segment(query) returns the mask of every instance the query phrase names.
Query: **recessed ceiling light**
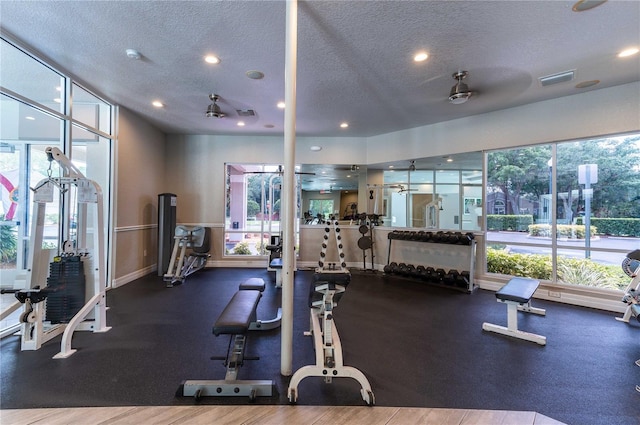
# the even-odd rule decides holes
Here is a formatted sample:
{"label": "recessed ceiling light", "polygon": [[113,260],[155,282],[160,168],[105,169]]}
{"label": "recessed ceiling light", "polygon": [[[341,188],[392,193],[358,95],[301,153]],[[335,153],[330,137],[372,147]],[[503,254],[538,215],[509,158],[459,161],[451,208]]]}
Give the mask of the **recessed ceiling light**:
{"label": "recessed ceiling light", "polygon": [[388,168],[390,168],[390,169],[395,167],[393,166],[395,165],[389,165]]}
{"label": "recessed ceiling light", "polygon": [[161,102],[157,100],[156,100],[152,102],[152,105],[157,108],[161,108],[164,107],[164,104]]}
{"label": "recessed ceiling light", "polygon": [[241,127],[245,126],[245,123],[242,121],[238,121],[237,124],[237,126]]}
{"label": "recessed ceiling light", "polygon": [[285,108],[285,103],[281,101],[282,102],[278,102],[277,105],[278,108],[283,109]]}
{"label": "recessed ceiling light", "polygon": [[62,102],[61,99],[62,98],[55,98],[52,100],[56,103],[60,103]]}
{"label": "recessed ceiling light", "polygon": [[[322,149],[322,147],[320,146],[315,145],[310,147],[310,150],[315,152],[323,150]],[[324,170],[323,173],[324,175]]]}
{"label": "recessed ceiling light", "polygon": [[25,119],[28,120],[34,120],[36,119],[32,116],[26,116]]}
{"label": "recessed ceiling light", "polygon": [[446,161],[449,162],[453,162],[453,159],[451,158],[447,158]]}
{"label": "recessed ceiling light", "polygon": [[126,49],[126,54],[128,58],[132,59],[137,60],[141,59],[142,56],[137,50],[133,49]]}
{"label": "recessed ceiling light", "polygon": [[261,72],[256,70],[250,70],[246,72],[247,77],[251,79],[260,79],[264,78],[264,73]]}
{"label": "recessed ceiling light", "polygon": [[572,10],[575,12],[580,12],[592,9],[606,2],[608,0],[579,0],[573,5]]}
{"label": "recessed ceiling light", "polygon": [[576,85],[575,87],[580,89],[584,88],[591,87],[600,83],[600,80],[591,80],[587,81],[584,81],[577,84]]}
{"label": "recessed ceiling light", "polygon": [[204,57],[205,62],[206,62],[210,64],[219,64],[221,61],[217,56],[213,55],[208,55]]}
{"label": "recessed ceiling light", "polygon": [[346,122],[344,122],[340,124],[340,127],[343,128],[348,128],[349,126],[350,125]]}
{"label": "recessed ceiling light", "polygon": [[428,54],[425,52],[418,52],[414,57],[414,61],[419,62],[425,61],[428,57]]}
{"label": "recessed ceiling light", "polygon": [[639,49],[634,47],[634,48],[625,49],[618,54],[618,57],[628,57],[636,54],[640,51]]}

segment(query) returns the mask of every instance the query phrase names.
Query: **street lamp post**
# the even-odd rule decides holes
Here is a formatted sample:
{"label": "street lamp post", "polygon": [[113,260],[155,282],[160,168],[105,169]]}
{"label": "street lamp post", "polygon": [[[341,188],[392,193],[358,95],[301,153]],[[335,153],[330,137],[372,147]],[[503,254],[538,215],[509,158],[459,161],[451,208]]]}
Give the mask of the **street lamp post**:
{"label": "street lamp post", "polygon": [[598,182],[598,171],[597,164],[585,164],[583,165],[579,165],[578,170],[579,184],[584,184],[585,186],[583,193],[585,201],[585,258],[590,258],[590,218],[591,200],[593,193],[591,186],[592,182],[594,184]]}

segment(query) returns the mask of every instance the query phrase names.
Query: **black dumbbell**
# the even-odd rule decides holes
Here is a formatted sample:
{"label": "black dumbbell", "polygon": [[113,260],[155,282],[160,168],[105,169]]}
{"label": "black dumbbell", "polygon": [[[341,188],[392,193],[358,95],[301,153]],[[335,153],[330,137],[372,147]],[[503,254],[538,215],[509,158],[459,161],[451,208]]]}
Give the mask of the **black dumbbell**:
{"label": "black dumbbell", "polygon": [[395,262],[391,262],[389,266],[390,266],[390,273],[392,273],[393,274],[398,272],[398,264]]}
{"label": "black dumbbell", "polygon": [[470,281],[470,272],[468,271],[462,271],[458,277],[456,281],[456,285],[463,288],[467,288]]}
{"label": "black dumbbell", "polygon": [[457,277],[461,274],[455,269],[451,269],[443,278],[443,282],[448,285],[454,285],[456,282]]}
{"label": "black dumbbell", "polygon": [[446,274],[445,270],[441,268],[437,268],[434,273],[435,277],[434,281],[440,283],[442,283]]}
{"label": "black dumbbell", "polygon": [[473,233],[469,232],[467,232],[464,236],[463,240],[465,245],[471,245],[471,244],[475,237]]}
{"label": "black dumbbell", "polygon": [[408,266],[407,264],[406,275],[413,277],[415,277],[417,276],[416,272],[416,268],[414,265],[410,264]]}

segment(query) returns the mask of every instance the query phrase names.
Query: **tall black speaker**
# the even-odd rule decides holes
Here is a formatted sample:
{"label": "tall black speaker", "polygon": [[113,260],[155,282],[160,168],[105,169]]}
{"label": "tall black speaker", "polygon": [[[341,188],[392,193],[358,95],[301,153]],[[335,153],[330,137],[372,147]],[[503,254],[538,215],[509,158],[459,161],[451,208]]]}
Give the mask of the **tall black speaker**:
{"label": "tall black speaker", "polygon": [[158,259],[157,263],[158,271],[158,276],[163,276],[168,268],[172,252],[174,235],[176,224],[176,217],[177,195],[169,193],[163,193],[158,195]]}

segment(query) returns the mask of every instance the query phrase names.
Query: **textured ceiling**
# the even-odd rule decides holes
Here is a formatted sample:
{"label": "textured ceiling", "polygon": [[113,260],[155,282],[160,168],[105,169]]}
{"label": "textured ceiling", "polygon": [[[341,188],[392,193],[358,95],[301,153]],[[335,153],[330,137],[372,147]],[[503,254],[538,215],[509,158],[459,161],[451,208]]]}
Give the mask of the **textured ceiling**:
{"label": "textured ceiling", "polygon": [[[596,8],[580,13],[572,12],[573,1],[317,1],[298,3],[297,135],[304,136],[371,136],[640,80],[640,54],[623,60],[615,56],[623,48],[640,45],[640,2],[611,0]],[[285,1],[0,1],[0,25],[5,34],[28,45],[110,101],[133,110],[167,133],[283,135],[284,112],[275,105],[284,98],[285,40]],[[452,74],[459,70],[469,70],[468,84],[476,94],[464,105],[452,105],[446,100],[453,81]],[[542,88],[537,77],[572,69],[576,69],[576,80]],[[220,105],[227,119],[205,118],[211,92],[221,95]],[[254,109],[257,116],[244,119],[246,126],[238,127],[236,109]],[[203,63],[203,55],[214,52],[223,62],[214,66]],[[414,52],[425,49],[431,57],[423,63],[412,62]],[[144,56],[139,60],[128,59],[124,50],[134,47]],[[599,79],[599,85],[584,89],[574,88],[578,82]],[[262,80],[251,80],[244,73],[256,69],[266,74]],[[155,110],[150,103],[157,98],[166,104],[165,109]],[[338,128],[341,121],[350,123],[347,129]]]}

